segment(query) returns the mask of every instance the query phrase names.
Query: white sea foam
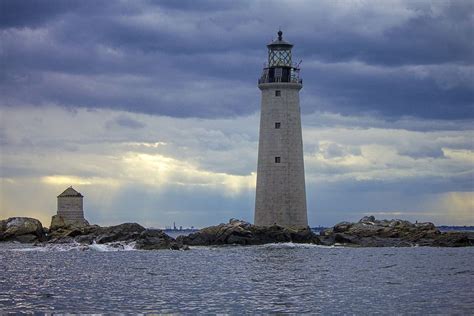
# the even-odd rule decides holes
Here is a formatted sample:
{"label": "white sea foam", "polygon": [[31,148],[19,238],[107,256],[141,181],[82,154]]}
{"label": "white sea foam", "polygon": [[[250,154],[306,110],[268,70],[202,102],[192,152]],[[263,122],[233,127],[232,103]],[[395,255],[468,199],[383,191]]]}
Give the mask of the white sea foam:
{"label": "white sea foam", "polygon": [[131,251],[135,250],[135,242],[127,243],[120,243],[98,244],[94,243],[90,245],[85,245],[77,243],[57,244],[49,244],[37,246],[30,247],[26,247],[22,246],[8,249],[12,251],[25,252],[30,252],[34,251],[39,252],[55,251],[59,252],[68,251],[97,251],[101,252],[120,251]]}
{"label": "white sea foam", "polygon": [[29,247],[25,248],[17,248],[9,249],[10,251],[21,252],[41,251],[46,251],[48,250],[44,248],[46,247]]}
{"label": "white sea foam", "polygon": [[96,244],[95,242],[87,247],[91,250],[103,252],[114,251],[131,251],[136,250],[135,247],[136,242],[126,243],[118,243],[100,244]]}
{"label": "white sea foam", "polygon": [[276,249],[284,249],[303,248],[335,248],[335,246],[328,246],[312,244],[298,243],[288,242],[284,242],[286,243],[273,243],[262,245],[261,247],[265,248]]}

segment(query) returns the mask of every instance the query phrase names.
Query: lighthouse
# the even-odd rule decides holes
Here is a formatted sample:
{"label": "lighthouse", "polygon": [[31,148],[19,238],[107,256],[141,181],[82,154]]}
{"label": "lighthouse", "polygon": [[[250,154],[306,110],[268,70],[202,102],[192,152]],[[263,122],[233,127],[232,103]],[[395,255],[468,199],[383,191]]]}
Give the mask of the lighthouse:
{"label": "lighthouse", "polygon": [[262,75],[258,81],[258,87],[261,91],[261,110],[258,155],[257,179],[254,224],[261,226],[281,225],[285,227],[304,228],[308,227],[306,199],[301,118],[299,100],[299,92],[302,87],[302,80],[299,75],[299,66],[292,63],[292,49],[293,45],[283,39],[283,34],[280,29],[277,39],[267,45],[268,51],[268,61],[264,67]]}

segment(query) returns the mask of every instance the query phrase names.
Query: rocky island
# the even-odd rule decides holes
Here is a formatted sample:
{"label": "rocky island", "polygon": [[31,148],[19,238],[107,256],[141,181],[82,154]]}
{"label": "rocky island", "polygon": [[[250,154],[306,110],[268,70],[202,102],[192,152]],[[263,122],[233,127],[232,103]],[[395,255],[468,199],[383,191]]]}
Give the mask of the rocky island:
{"label": "rocky island", "polygon": [[186,236],[180,236],[175,239],[169,236],[159,229],[147,229],[136,223],[126,223],[119,225],[107,227],[102,227],[85,223],[62,223],[56,220],[50,229],[44,228],[38,219],[22,217],[15,217],[0,221],[0,241],[14,241],[24,243],[34,243],[39,246],[50,244],[81,244],[79,245],[134,243],[134,249],[147,250],[167,249],[180,250],[187,250],[191,246],[248,245],[256,245],[287,242],[312,244],[330,246],[337,245],[359,247],[405,247],[418,246],[453,247],[474,246],[474,233],[464,232],[441,232],[431,223],[413,223],[403,220],[377,220],[372,216],[367,216],[356,222],[341,222],[317,235],[308,228],[304,229],[295,229],[278,226],[256,226],[244,221],[232,219],[227,223],[208,227]]}
{"label": "rocky island", "polygon": [[429,222],[421,223],[412,223],[408,221],[399,219],[385,220],[376,220],[374,216],[365,216],[357,223],[346,222],[342,222],[329,229],[322,231],[319,237],[321,244],[326,245],[342,244],[348,246],[373,247],[399,247],[422,246],[447,247],[474,246],[474,233],[464,232],[441,232],[434,224]]}

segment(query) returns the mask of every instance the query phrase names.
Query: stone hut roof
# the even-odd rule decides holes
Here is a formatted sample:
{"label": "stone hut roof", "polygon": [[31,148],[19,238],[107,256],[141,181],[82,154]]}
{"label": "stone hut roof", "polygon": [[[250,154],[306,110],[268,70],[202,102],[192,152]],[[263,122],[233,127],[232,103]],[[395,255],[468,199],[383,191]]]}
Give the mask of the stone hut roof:
{"label": "stone hut roof", "polygon": [[70,186],[69,188],[68,188],[63,192],[59,195],[58,194],[58,198],[61,197],[83,197],[83,195],[82,194],[78,192]]}

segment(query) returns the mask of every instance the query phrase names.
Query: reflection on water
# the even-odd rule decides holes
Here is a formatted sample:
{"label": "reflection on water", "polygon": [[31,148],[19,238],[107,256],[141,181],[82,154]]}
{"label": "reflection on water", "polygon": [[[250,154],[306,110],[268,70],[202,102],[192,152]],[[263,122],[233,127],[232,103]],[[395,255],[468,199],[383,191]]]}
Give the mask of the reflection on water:
{"label": "reflection on water", "polygon": [[473,286],[474,278],[474,248],[341,248],[286,244],[245,247],[218,247],[194,248],[190,251],[109,251],[105,248],[82,251],[77,250],[63,251],[56,249],[31,249],[9,244],[0,244],[0,312],[78,312],[87,313],[110,312],[211,313],[276,312],[313,313],[412,313],[468,314],[474,310]]}

